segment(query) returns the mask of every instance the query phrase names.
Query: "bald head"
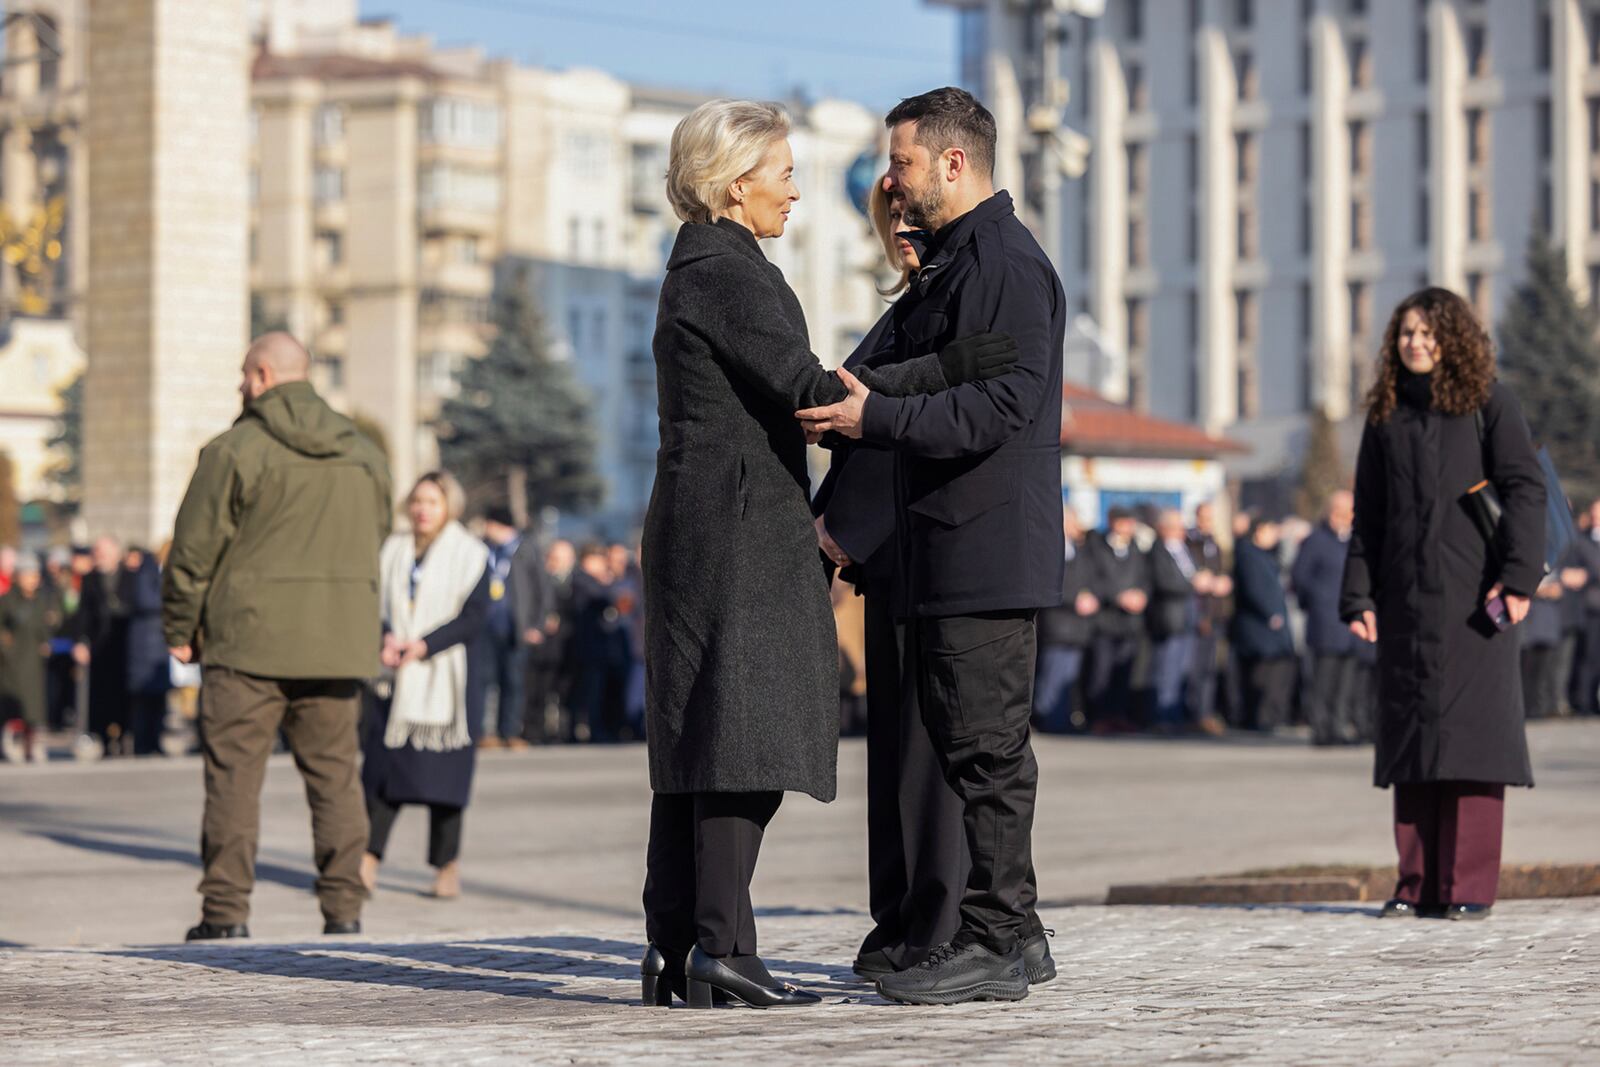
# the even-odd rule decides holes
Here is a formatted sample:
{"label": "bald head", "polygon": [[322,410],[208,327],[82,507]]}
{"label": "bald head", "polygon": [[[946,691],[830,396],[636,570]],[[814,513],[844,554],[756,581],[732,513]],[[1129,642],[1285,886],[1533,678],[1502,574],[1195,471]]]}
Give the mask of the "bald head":
{"label": "bald head", "polygon": [[1328,497],[1326,509],[1326,518],[1331,528],[1342,535],[1352,528],[1354,516],[1354,494],[1347,490],[1338,490]]}
{"label": "bald head", "polygon": [[243,377],[241,393],[247,403],[275,387],[284,383],[307,380],[311,362],[309,354],[302,344],[287,332],[275,331],[263,335],[255,340],[247,351],[242,369]]}

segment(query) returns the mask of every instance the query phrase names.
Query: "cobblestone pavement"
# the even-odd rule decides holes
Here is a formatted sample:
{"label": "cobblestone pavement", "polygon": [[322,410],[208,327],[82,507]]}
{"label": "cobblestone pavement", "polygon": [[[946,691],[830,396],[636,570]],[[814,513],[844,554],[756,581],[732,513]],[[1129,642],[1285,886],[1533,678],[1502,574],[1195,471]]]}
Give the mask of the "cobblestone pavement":
{"label": "cobblestone pavement", "polygon": [[[1111,883],[1220,873],[1288,863],[1392,861],[1387,794],[1370,788],[1370,751],[1311,749],[1292,740],[1102,741],[1043,738],[1035,856],[1062,977],[1021,1004],[919,1010],[886,1005],[845,970],[865,929],[864,748],[856,741],[841,749],[840,799],[830,806],[790,797],[769,832],[753,893],[762,917],[762,950],[780,973],[826,994],[823,1007],[790,1013],[658,1011],[636,1007],[640,884],[648,795],[639,746],[492,753],[482,760],[466,828],[464,897],[449,904],[426,899],[420,814],[405,814],[359,939],[318,939],[305,801],[292,764],[275,758],[263,795],[262,844],[249,943],[174,946],[197,913],[200,764],[190,759],[0,769],[0,1067],[38,1063],[747,1063],[759,1056],[771,1063],[1120,1062],[1250,1060],[1275,1063],[1600,1062],[1600,900],[1503,903],[1485,924],[1372,920],[1372,908],[1109,908],[1093,905]],[[1515,791],[1508,802],[1507,862],[1600,860],[1600,723],[1547,723],[1529,730],[1539,788]]]}
{"label": "cobblestone pavement", "polygon": [[842,915],[768,916],[762,948],[775,972],[825,994],[822,1007],[791,1011],[645,1009],[636,1005],[639,941],[627,923],[547,936],[515,934],[413,939],[354,939],[216,946],[33,950],[0,953],[0,1047],[8,1064],[74,1063],[751,1063],[1118,1063],[1243,1061],[1342,1064],[1593,1063],[1600,1054],[1600,902],[1505,903],[1484,923],[1376,919],[1365,907],[1147,908],[1074,907],[1049,911],[1062,977],[1018,1004],[925,1009],[888,1005],[845,970],[860,923]]}

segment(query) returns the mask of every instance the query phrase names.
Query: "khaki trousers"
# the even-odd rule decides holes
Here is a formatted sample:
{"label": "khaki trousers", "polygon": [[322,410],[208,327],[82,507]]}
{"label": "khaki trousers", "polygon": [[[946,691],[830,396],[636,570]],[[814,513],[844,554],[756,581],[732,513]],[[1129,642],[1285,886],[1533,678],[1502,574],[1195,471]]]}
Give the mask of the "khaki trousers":
{"label": "khaki trousers", "polygon": [[199,724],[204,752],[206,801],[200,845],[205,872],[198,889],[204,897],[203,920],[218,925],[242,924],[248,919],[260,825],[260,795],[267,763],[281,726],[304,782],[311,815],[317,893],[324,918],[332,923],[358,919],[366,894],[358,872],[368,835],[368,824],[358,766],[359,680],[264,679],[220,667],[205,668]]}

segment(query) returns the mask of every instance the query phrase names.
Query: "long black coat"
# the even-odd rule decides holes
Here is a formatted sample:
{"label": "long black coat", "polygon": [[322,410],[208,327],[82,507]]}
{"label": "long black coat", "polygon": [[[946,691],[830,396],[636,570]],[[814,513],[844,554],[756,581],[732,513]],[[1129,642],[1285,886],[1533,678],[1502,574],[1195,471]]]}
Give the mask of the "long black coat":
{"label": "long black coat", "polygon": [[[1185,577],[1177,559],[1163,542],[1157,539],[1147,554],[1151,588],[1149,604],[1145,614],[1150,637],[1157,641],[1193,632],[1199,620],[1200,606],[1190,578]],[[1191,557],[1191,562],[1198,572],[1199,563]]]}
{"label": "long black coat", "polygon": [[[1531,786],[1532,776],[1525,736],[1517,632],[1498,632],[1482,610],[1486,595],[1497,580],[1514,593],[1532,595],[1542,576],[1545,489],[1526,423],[1511,392],[1496,384],[1483,410],[1486,443],[1481,449],[1473,417],[1447,415],[1402,403],[1386,423],[1366,426],[1357,460],[1355,525],[1344,577],[1341,615],[1346,621],[1369,609],[1377,613],[1380,714],[1376,733],[1376,785],[1458,780]],[[1504,504],[1502,561],[1496,563],[1462,503],[1463,494],[1487,475]]]}
{"label": "long black coat", "polygon": [[1148,595],[1152,590],[1149,558],[1134,544],[1128,545],[1120,558],[1103,532],[1090,533],[1084,547],[1084,555],[1092,573],[1093,590],[1102,604],[1095,621],[1095,628],[1099,634],[1119,638],[1137,638],[1145,627],[1143,614],[1133,616],[1117,605],[1116,599],[1121,593],[1134,589],[1142,590]]}
{"label": "long black coat", "polygon": [[1291,584],[1298,602],[1306,614],[1306,644],[1313,654],[1321,656],[1355,656],[1362,642],[1352,633],[1340,615],[1340,599],[1348,545],[1325,521],[1318,524],[1300,547],[1291,572]]}
{"label": "long black coat", "polygon": [[[647,731],[652,789],[665,793],[793,790],[831,801],[835,793],[838,726],[838,653],[826,571],[813,528],[803,431],[793,412],[843,400],[848,390],[810,351],[802,308],[778,269],[767,261],[750,231],[726,219],[713,224],[686,223],[678,233],[663,285],[653,346],[657,365],[660,432],[657,473],[642,538],[646,615]],[[885,384],[863,369],[862,382],[879,391]]]}
{"label": "long black coat", "polygon": [[1069,648],[1086,648],[1091,643],[1097,613],[1085,616],[1078,613],[1076,603],[1079,594],[1085,592],[1097,595],[1095,569],[1084,544],[1070,545],[1070,554],[1065,562],[1063,593],[1063,603],[1059,606],[1041,609],[1037,616],[1038,643],[1042,647]]}
{"label": "long black coat", "polygon": [[1235,550],[1235,611],[1232,622],[1231,638],[1235,652],[1242,658],[1249,660],[1263,660],[1287,658],[1294,655],[1293,635],[1288,625],[1288,610],[1281,563],[1277,555],[1247,540],[1239,542]]}
{"label": "long black coat", "polygon": [[934,352],[954,340],[990,330],[1009,334],[1020,352],[1012,371],[991,380],[968,382],[935,395],[892,398],[879,391],[866,400],[861,439],[895,448],[895,483],[905,583],[899,614],[924,617],[1047,608],[1060,604],[1064,561],[1060,444],[1066,299],[1052,264],[1015,213],[1010,195],[1002,190],[936,232],[909,299],[896,306],[896,344],[902,353]]}

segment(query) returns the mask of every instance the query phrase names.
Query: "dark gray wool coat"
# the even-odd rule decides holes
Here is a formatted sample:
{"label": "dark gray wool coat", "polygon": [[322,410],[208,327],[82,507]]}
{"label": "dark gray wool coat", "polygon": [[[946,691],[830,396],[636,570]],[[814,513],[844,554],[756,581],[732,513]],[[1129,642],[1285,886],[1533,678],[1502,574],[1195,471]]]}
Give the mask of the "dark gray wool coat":
{"label": "dark gray wool coat", "polygon": [[[729,220],[682,225],[667,265],[653,346],[657,365],[660,436],[656,479],[643,530],[647,734],[652,788],[658,792],[799,791],[828,802],[835,794],[839,707],[838,653],[825,564],[815,542],[804,439],[795,410],[841,401],[848,391],[811,353],[801,306],[778,268],[767,261],[751,231]],[[859,375],[870,388],[896,396],[935,391],[946,385],[935,355]]]}
{"label": "dark gray wool coat", "polygon": [[[1432,409],[1424,379],[1413,379],[1424,384],[1420,397],[1405,392],[1387,423],[1367,424],[1357,457],[1355,523],[1345,567],[1339,615],[1347,621],[1365,610],[1375,610],[1378,633],[1379,712],[1375,750],[1376,786],[1457,780],[1525,786],[1533,783],[1525,734],[1518,630],[1498,631],[1482,609],[1487,593],[1498,580],[1511,592],[1531,596],[1543,575],[1545,486],[1524,418],[1510,390],[1495,384],[1482,411],[1486,443],[1481,447],[1472,415],[1450,416]],[[1504,507],[1501,560],[1493,558],[1460,498],[1485,477],[1494,484]]]}

